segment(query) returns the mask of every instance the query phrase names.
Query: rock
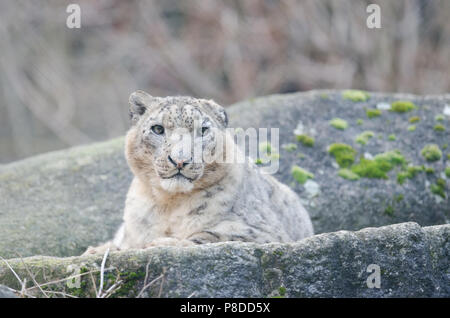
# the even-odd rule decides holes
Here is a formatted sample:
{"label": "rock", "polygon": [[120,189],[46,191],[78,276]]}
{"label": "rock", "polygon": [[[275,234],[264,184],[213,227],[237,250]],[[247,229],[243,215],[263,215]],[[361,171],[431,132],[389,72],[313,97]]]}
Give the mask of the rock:
{"label": "rock", "polygon": [[[141,295],[145,297],[154,297],[160,295],[164,297],[254,297],[280,296],[291,297],[450,297],[450,277],[448,272],[450,225],[442,225],[421,228],[417,223],[403,223],[377,228],[367,228],[356,232],[342,231],[317,235],[292,244],[271,243],[262,245],[253,243],[231,242],[203,245],[195,247],[161,247],[142,250],[115,252],[108,256],[105,267],[105,291],[118,280],[124,281],[112,297],[126,297],[137,296],[141,291],[147,275],[147,283],[164,273],[164,279],[159,279]],[[99,268],[103,255],[93,256],[60,258],[46,257],[32,257],[21,260],[13,259],[8,261],[21,279],[27,278],[29,294],[42,297],[38,289],[30,289],[33,285],[24,265],[34,274],[39,284],[62,279],[78,273],[84,274],[80,280],[47,285],[44,290],[62,292],[81,297],[93,297],[92,278],[99,287]],[[17,280],[6,265],[0,262],[0,283],[16,289],[20,287]],[[379,267],[379,288],[369,288],[367,282],[375,274],[374,265]]]}
{"label": "rock", "polygon": [[[423,226],[448,223],[450,213],[449,194],[450,182],[446,179],[446,188],[431,190],[442,176],[445,166],[449,164],[447,143],[450,139],[449,118],[444,115],[450,100],[449,95],[439,96],[421,96],[370,93],[368,97],[356,102],[342,98],[341,91],[314,91],[303,93],[268,96],[236,104],[228,108],[230,127],[271,127],[280,128],[280,145],[294,143],[298,146],[280,150],[280,168],[275,177],[294,188],[310,213],[316,233],[321,233],[342,230],[357,230],[370,226],[380,226],[402,222],[413,221]],[[6,258],[36,255],[69,256],[81,254],[88,245],[95,245],[112,237],[121,220],[126,193],[132,177],[126,164],[123,153],[123,137],[114,140],[41,155],[17,162],[0,166],[0,255]],[[388,173],[389,179],[371,179],[362,177],[357,180],[348,180],[338,175],[339,167],[334,159],[326,150],[331,143],[345,143],[351,145],[357,152],[356,160],[365,153],[375,156],[382,152],[397,149],[414,165],[434,168],[434,173],[419,172],[413,179],[406,178],[403,184],[397,183],[398,166]],[[397,113],[382,109],[380,117],[367,118],[365,109],[376,109],[379,103],[390,103],[397,100],[408,100],[416,104],[416,108],[406,113]],[[442,158],[434,162],[426,162],[419,152],[427,144],[437,144],[443,152]],[[291,169],[295,164],[314,175],[307,186],[297,183],[291,174]],[[294,134],[296,130],[314,137],[313,145],[308,146],[296,140]],[[372,131],[376,134],[363,145],[356,142],[354,138],[365,131]],[[349,127],[344,130],[337,130],[328,123],[336,117],[346,121]],[[440,123],[448,128],[439,133],[433,130],[438,114],[442,117]],[[419,116],[415,131],[408,131],[410,116]],[[395,140],[387,139],[395,133]]]}
{"label": "rock", "polygon": [[6,286],[0,285],[0,298],[17,298],[17,296],[8,288]]}
{"label": "rock", "polygon": [[[449,118],[444,115],[450,100],[450,95],[436,96],[420,96],[400,94],[369,93],[369,97],[366,101],[356,102],[343,98],[341,91],[311,91],[311,92],[271,96],[258,98],[236,104],[227,109],[231,126],[245,129],[252,127],[279,128],[280,144],[297,143],[297,148],[294,152],[280,148],[280,169],[275,176],[284,183],[290,185],[300,196],[311,216],[316,234],[344,229],[356,230],[366,227],[413,221],[423,226],[449,223],[450,211],[450,180],[446,179],[445,199],[438,195],[431,190],[441,176],[446,166],[450,165],[449,151],[450,133]],[[398,149],[411,165],[428,167],[434,169],[434,173],[421,172],[411,179],[406,179],[402,185],[397,180],[397,174],[403,169],[398,166],[388,173],[388,179],[361,178],[355,181],[344,179],[338,175],[339,168],[335,159],[326,151],[331,143],[344,143],[353,147],[357,152],[356,160],[367,153],[374,157],[380,153]],[[291,174],[291,168],[294,164],[314,174],[314,180],[320,186],[320,194],[311,198],[305,186],[295,182]],[[416,108],[408,112],[398,113],[387,110],[385,105],[379,109],[381,116],[368,118],[365,110],[380,108],[379,104],[388,104],[399,101],[412,101]],[[442,158],[435,162],[427,162],[420,153],[423,147],[428,144],[437,144],[443,152]],[[294,131],[301,127],[301,134],[310,134],[315,140],[314,147],[307,147],[295,141]],[[366,131],[375,132],[374,137],[369,139],[365,145],[355,142],[356,137]],[[348,125],[348,129],[340,130],[332,127],[329,122],[336,118],[344,119]],[[409,119],[414,116],[419,118],[415,131],[408,131]],[[440,122],[447,128],[442,132],[437,132],[432,128]],[[395,135],[395,140],[390,140],[389,135]],[[435,120],[437,116],[441,117],[441,121]]]}
{"label": "rock", "polygon": [[111,237],[121,221],[126,192],[131,181],[131,176],[123,154],[123,137],[107,142],[94,144],[41,155],[0,167],[0,196],[1,200],[0,211],[0,254],[3,258],[36,255],[47,255],[60,256],[79,255],[87,246],[107,240]]}

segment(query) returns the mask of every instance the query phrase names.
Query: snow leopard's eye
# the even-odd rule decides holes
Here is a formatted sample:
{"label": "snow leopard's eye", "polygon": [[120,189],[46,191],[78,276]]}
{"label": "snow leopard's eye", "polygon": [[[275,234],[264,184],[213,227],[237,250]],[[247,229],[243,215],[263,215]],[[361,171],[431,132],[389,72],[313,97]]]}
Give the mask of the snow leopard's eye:
{"label": "snow leopard's eye", "polygon": [[162,135],[164,132],[164,127],[160,125],[155,125],[151,127],[151,129],[154,133],[158,135]]}
{"label": "snow leopard's eye", "polygon": [[202,127],[202,136],[206,134],[209,128],[210,127]]}

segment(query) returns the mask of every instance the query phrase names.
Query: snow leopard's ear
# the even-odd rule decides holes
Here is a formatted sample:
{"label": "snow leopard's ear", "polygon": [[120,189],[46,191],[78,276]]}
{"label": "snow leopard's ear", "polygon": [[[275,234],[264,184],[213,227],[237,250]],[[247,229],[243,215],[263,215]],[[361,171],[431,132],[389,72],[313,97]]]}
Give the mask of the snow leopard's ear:
{"label": "snow leopard's ear", "polygon": [[206,104],[206,108],[223,127],[225,129],[228,125],[228,117],[226,112],[224,108],[212,100],[208,100]]}
{"label": "snow leopard's ear", "polygon": [[130,118],[133,124],[137,122],[139,119],[147,110],[151,105],[151,104],[154,99],[151,95],[141,90],[137,90],[130,95],[129,100],[129,112]]}

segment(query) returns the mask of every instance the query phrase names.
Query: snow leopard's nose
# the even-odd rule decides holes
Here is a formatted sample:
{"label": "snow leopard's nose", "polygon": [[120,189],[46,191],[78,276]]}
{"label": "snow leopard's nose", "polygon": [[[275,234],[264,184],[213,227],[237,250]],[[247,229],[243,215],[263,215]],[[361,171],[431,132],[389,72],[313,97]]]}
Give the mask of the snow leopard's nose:
{"label": "snow leopard's nose", "polygon": [[173,160],[171,156],[169,154],[168,158],[169,162],[173,164],[179,170],[183,168],[190,163],[191,160],[186,161],[184,160]]}

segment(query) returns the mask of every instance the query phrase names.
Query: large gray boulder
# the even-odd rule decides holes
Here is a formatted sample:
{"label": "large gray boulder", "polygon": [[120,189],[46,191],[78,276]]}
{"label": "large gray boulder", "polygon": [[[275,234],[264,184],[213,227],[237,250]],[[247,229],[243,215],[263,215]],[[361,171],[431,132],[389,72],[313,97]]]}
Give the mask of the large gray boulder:
{"label": "large gray boulder", "polygon": [[[450,274],[448,261],[450,256],[450,225],[431,226],[422,228],[416,223],[404,223],[378,228],[369,228],[356,232],[342,231],[317,235],[292,244],[260,244],[233,242],[210,244],[194,247],[164,247],[112,253],[105,259],[104,292],[118,281],[122,281],[114,293],[105,295],[115,297],[134,297],[138,295],[145,297],[280,297],[450,297]],[[22,281],[26,279],[28,283],[25,295],[45,297],[32,281],[37,282],[48,296],[61,296],[94,297],[98,293],[102,255],[96,256],[58,258],[38,256],[22,259],[11,259],[7,262]],[[20,291],[21,285],[5,263],[0,261],[0,283]],[[80,279],[64,279],[76,275],[82,275]],[[143,290],[143,286],[156,279],[147,289]]]}
{"label": "large gray boulder", "polygon": [[[424,226],[448,223],[450,212],[448,180],[443,171],[449,164],[447,145],[450,139],[449,118],[444,111],[450,102],[449,95],[424,97],[408,95],[370,93],[370,98],[364,101],[354,101],[344,98],[341,91],[319,91],[312,92],[264,97],[237,104],[228,108],[231,127],[257,127],[280,128],[280,144],[295,144],[297,149],[280,149],[280,171],[274,176],[292,187],[299,195],[310,213],[316,233],[321,233],[342,230],[357,230],[370,226],[377,226],[412,221]],[[7,258],[36,255],[69,256],[81,254],[88,245],[94,245],[111,238],[121,220],[126,192],[132,177],[126,164],[123,153],[123,137],[114,140],[41,155],[0,167],[0,256]],[[405,168],[396,167],[388,173],[388,179],[361,178],[353,181],[338,176],[338,169],[335,158],[327,152],[329,145],[336,142],[348,144],[356,150],[356,162],[361,155],[371,156],[397,148],[411,164],[435,169],[433,173],[418,172],[415,177],[405,179],[403,184],[398,183],[397,176]],[[380,116],[369,119],[366,114],[366,109],[384,108],[388,104],[397,100],[408,100],[417,105],[415,109],[405,113],[399,113],[383,110]],[[428,162],[421,156],[421,149],[428,144],[437,144],[443,153],[438,161]],[[294,164],[314,174],[314,178],[303,184],[296,182],[290,170]],[[300,125],[305,133],[315,138],[314,146],[308,147],[296,141],[294,131]],[[364,146],[356,142],[354,138],[365,131],[371,131],[375,134]],[[348,128],[342,131],[333,127],[328,123],[335,118],[347,120]],[[415,132],[407,128],[412,125],[408,119],[419,116]],[[438,123],[447,130],[437,132],[433,129]],[[390,141],[388,135],[396,135],[396,140]]]}
{"label": "large gray boulder", "polygon": [[[298,148],[293,151],[280,149],[280,168],[276,177],[296,190],[310,214],[317,233],[334,231],[343,229],[355,230],[370,226],[379,226],[408,221],[414,221],[424,226],[437,224],[450,223],[450,177],[445,175],[445,168],[450,166],[450,95],[432,96],[420,96],[400,94],[369,93],[366,101],[353,101],[343,96],[346,92],[336,91],[311,92],[263,97],[236,104],[228,110],[233,127],[258,127],[279,128],[280,144],[294,143]],[[410,179],[406,177],[401,185],[396,177],[404,169],[396,167],[387,173],[388,179],[361,178],[355,182],[338,176],[339,168],[334,157],[329,154],[327,150],[332,143],[344,143],[354,148],[356,161],[362,156],[372,156],[398,149],[410,166],[430,168],[427,172],[420,172]],[[292,165],[297,165],[315,175],[310,191],[307,183],[302,185],[294,181],[291,171]],[[421,150],[428,144],[437,144],[442,153],[440,160],[429,162],[421,154]],[[411,101],[417,108],[403,113],[384,109],[397,101]],[[315,138],[314,146],[308,147],[296,141],[294,131],[299,125],[304,134]],[[337,129],[330,124],[331,119],[344,119],[349,127],[343,130]],[[365,145],[358,143],[355,139],[365,132],[373,132],[373,137],[368,139]],[[439,178],[446,183],[442,190],[441,196],[432,192]],[[367,110],[380,110],[380,115],[368,119]],[[444,127],[444,131],[434,130],[437,125]],[[349,96],[355,98],[359,97],[357,92]]]}

